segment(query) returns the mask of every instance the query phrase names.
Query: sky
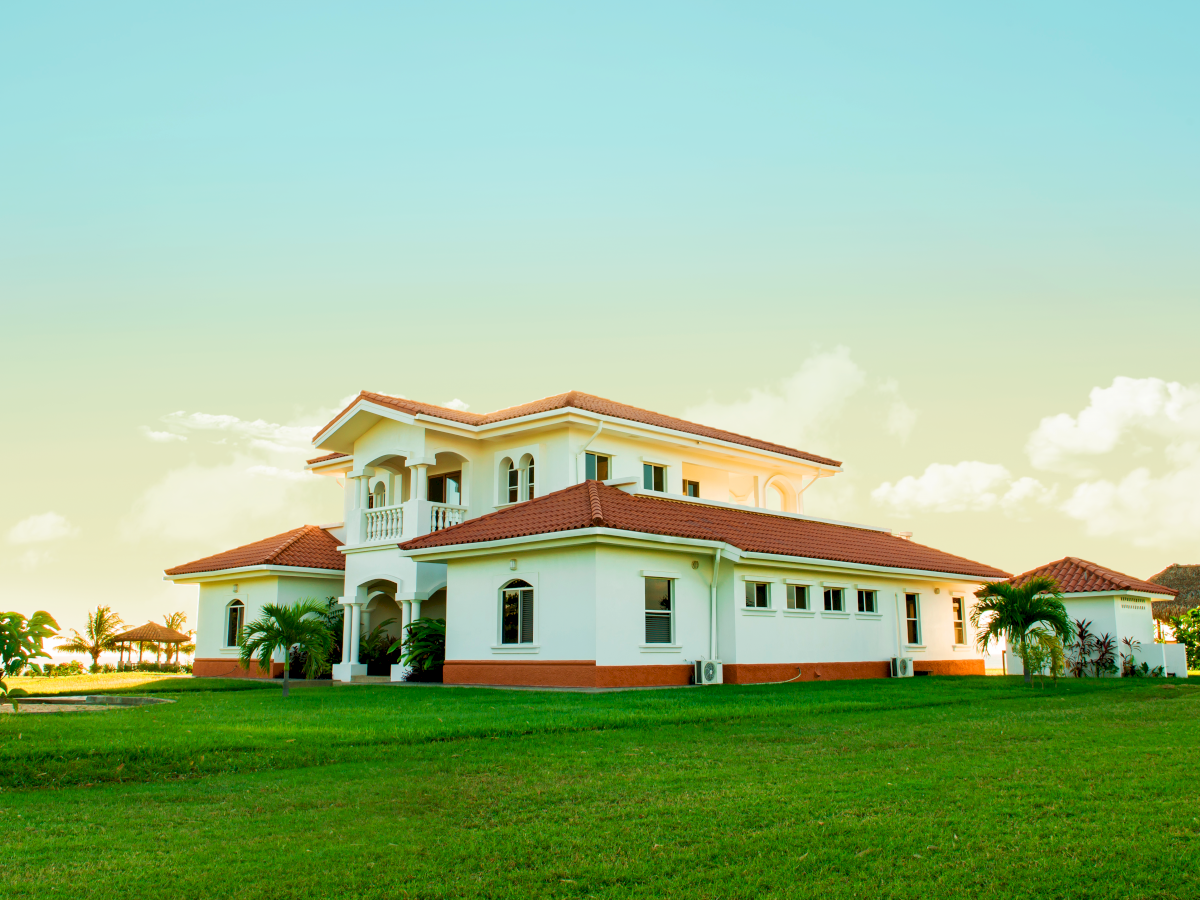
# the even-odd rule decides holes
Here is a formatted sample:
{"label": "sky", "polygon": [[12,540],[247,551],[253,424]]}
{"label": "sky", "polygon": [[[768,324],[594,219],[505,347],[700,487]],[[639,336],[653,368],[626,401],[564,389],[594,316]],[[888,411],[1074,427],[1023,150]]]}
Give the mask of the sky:
{"label": "sky", "polygon": [[362,388],[442,403],[458,398],[480,413],[574,388],[846,460],[844,473],[808,493],[810,513],[913,531],[915,540],[1016,572],[1071,554],[1144,578],[1173,562],[1200,563],[1200,126],[1196,4],[1072,3],[722,4],[694,2],[644,4],[41,3],[4,5],[0,23],[0,609],[50,610],[65,628],[83,628],[86,610],[107,603],[133,625],[183,609],[194,627],[195,589],[162,582],[163,568],[298,526],[338,520],[338,486],[302,473],[311,435]]}

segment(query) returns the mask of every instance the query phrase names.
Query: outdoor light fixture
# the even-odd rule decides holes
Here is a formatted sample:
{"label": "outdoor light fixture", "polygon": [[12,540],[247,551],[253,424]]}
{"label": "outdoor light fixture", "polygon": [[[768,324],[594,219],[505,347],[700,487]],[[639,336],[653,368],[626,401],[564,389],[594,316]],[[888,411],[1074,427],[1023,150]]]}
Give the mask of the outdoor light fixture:
{"label": "outdoor light fixture", "polygon": [[515,558],[509,560],[509,566],[510,570],[516,570],[517,566],[517,561]]}

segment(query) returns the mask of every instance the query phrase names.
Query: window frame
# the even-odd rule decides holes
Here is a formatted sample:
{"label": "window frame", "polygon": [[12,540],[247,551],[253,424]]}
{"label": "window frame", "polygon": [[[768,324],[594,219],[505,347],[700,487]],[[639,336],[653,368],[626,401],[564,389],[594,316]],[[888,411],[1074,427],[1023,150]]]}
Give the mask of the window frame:
{"label": "window frame", "polygon": [[[441,472],[428,476],[426,484],[426,501],[452,506],[462,506],[462,469],[453,471]],[[446,481],[453,476],[457,481],[459,503],[450,503],[446,498],[448,494],[446,487]],[[442,483],[442,500],[433,500],[431,495],[435,481]]]}
{"label": "window frame", "polygon": [[[588,451],[585,454],[585,480],[593,480],[606,481],[613,477],[612,455]],[[599,470],[601,461],[604,461],[605,476],[601,479]]]}
{"label": "window frame", "polygon": [[[905,628],[906,645],[911,646],[922,646],[921,638],[920,605],[920,594],[916,592],[905,592],[904,602]],[[909,615],[909,598],[913,600],[914,615]]]}
{"label": "window frame", "polygon": [[[643,462],[642,466],[643,470],[642,484],[644,490],[652,491],[658,493],[667,493],[668,466],[651,462]],[[661,487],[653,486],[660,483]]]}
{"label": "window frame", "polygon": [[[743,580],[746,586],[743,610],[772,610],[771,581],[763,580],[748,576]],[[765,605],[758,605],[758,590],[761,586]],[[750,604],[752,588],[754,595],[754,603]]]}
{"label": "window frame", "polygon": [[[234,598],[225,605],[225,629],[223,649],[235,649],[241,646],[240,639],[245,627],[245,603],[239,598]],[[238,640],[234,643],[228,643],[231,623],[231,614],[236,608],[238,612],[238,623],[236,629]]]}
{"label": "window frame", "polygon": [[966,646],[966,598],[961,595],[951,595],[952,607],[952,620],[954,628],[954,645],[959,646]]}
{"label": "window frame", "polygon": [[[537,631],[538,613],[537,586],[527,578],[519,575],[507,579],[498,587],[497,595],[499,616],[498,621],[497,647],[504,650],[519,649],[531,649],[538,646],[538,635]],[[511,591],[517,594],[517,621],[516,625],[517,641],[505,641],[505,605],[507,600],[506,593]],[[526,631],[525,624],[522,620],[525,610],[523,593],[529,593],[529,615],[528,628],[529,640],[523,640]]]}
{"label": "window frame", "polygon": [[[664,573],[643,575],[643,640],[641,646],[651,648],[672,647],[676,646],[676,625],[677,591],[675,584],[678,576],[669,576]],[[668,639],[664,641],[651,641],[648,631],[651,615],[661,619],[665,616],[661,610],[656,611],[645,607],[645,593],[649,588],[650,581],[665,581],[667,585],[669,606],[665,615],[668,626]]]}
{"label": "window frame", "polygon": [[[685,479],[683,482],[683,496],[691,497],[697,499],[700,497],[700,484],[698,481]],[[694,488],[694,493],[692,492]]]}
{"label": "window frame", "polygon": [[[787,596],[786,597],[786,609],[791,612],[812,612],[812,603],[811,586],[807,584],[792,582],[786,583]],[[797,605],[799,601],[798,595],[802,590],[804,594],[804,606]]]}
{"label": "window frame", "polygon": [[[856,611],[858,615],[873,616],[881,615],[880,610],[879,597],[880,591],[876,588],[856,586]],[[871,609],[864,608],[864,595],[869,595],[871,604]]]}
{"label": "window frame", "polygon": [[[844,586],[840,585],[822,585],[822,598],[823,600],[821,612],[826,613],[835,613],[841,615],[848,615],[849,611],[846,608],[846,593],[848,589]],[[839,599],[840,607],[833,607],[831,594],[835,592],[840,595]]]}

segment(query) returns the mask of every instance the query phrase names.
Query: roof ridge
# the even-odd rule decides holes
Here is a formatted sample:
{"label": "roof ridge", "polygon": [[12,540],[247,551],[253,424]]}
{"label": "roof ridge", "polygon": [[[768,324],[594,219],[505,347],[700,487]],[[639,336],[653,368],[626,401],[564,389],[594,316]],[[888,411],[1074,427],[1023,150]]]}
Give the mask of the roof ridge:
{"label": "roof ridge", "polygon": [[591,522],[594,527],[605,527],[606,525],[599,491],[597,486],[599,482],[592,480],[586,481],[591,513]]}
{"label": "roof ridge", "polygon": [[318,526],[302,525],[294,531],[288,539],[280,546],[266,557],[268,562],[274,561],[276,558],[292,545],[311,528],[315,528]]}

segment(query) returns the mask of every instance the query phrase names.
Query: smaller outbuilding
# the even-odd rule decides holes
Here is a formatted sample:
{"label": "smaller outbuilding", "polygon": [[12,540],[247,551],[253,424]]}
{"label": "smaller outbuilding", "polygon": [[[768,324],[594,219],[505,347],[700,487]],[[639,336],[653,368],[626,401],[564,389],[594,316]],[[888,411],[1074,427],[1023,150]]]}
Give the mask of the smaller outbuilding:
{"label": "smaller outbuilding", "polygon": [[[1048,576],[1058,583],[1066,610],[1071,619],[1091,622],[1090,631],[1095,635],[1110,635],[1119,647],[1124,639],[1135,641],[1141,648],[1134,654],[1137,664],[1147,663],[1151,669],[1162,666],[1167,676],[1187,678],[1186,652],[1182,644],[1157,642],[1152,603],[1174,601],[1176,589],[1129,576],[1079,558],[1066,557],[1016,576],[1011,582],[1019,585],[1036,576]],[[1007,665],[1010,674],[1023,674],[1021,660],[1010,652]]]}

